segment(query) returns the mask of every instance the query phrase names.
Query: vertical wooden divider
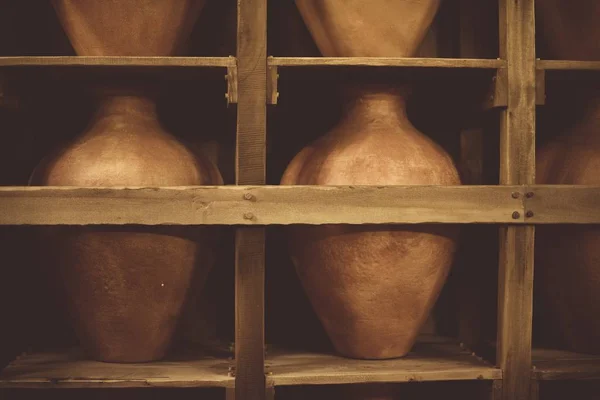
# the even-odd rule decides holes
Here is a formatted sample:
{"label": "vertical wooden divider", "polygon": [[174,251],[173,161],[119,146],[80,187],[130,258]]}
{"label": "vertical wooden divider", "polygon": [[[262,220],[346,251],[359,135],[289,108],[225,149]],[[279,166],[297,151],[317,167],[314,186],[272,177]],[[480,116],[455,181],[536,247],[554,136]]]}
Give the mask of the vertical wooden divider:
{"label": "vertical wooden divider", "polygon": [[[236,185],[265,185],[266,170],[266,46],[267,0],[238,0],[238,25],[237,40],[238,86],[236,159]],[[264,349],[264,294],[265,260],[265,229],[261,227],[241,227],[236,230],[235,242],[235,400],[265,400]]]}
{"label": "vertical wooden divider", "polygon": [[[535,70],[535,27],[534,0],[500,0],[500,57],[507,60],[508,86],[508,108],[502,112],[500,138],[500,184],[528,185],[535,183]],[[498,303],[498,333],[497,362],[503,371],[503,391],[502,398],[506,400],[529,400],[531,379],[531,356],[534,250],[534,225],[529,226],[500,226],[500,253]],[[525,193],[520,193],[522,201]]]}

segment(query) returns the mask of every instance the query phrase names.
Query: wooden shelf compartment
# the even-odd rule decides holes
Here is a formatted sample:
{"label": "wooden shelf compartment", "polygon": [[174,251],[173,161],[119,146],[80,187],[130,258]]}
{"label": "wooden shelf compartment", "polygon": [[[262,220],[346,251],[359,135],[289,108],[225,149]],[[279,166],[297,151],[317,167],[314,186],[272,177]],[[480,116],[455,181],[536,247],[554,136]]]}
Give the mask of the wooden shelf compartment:
{"label": "wooden shelf compartment", "polygon": [[[488,81],[505,90],[505,79],[496,84],[494,76],[505,72],[507,64],[505,60],[499,59],[437,58],[421,58],[413,57],[401,58],[379,57],[268,57],[267,101],[269,105],[277,105],[279,100],[279,78],[280,72],[316,71],[320,74],[335,73],[343,72],[353,74],[376,74],[376,80],[382,79],[382,74],[386,74],[386,79],[393,79],[394,75],[399,74],[412,81],[431,81],[431,73],[447,81],[464,80],[483,80]],[[336,80],[338,76],[327,76],[326,81]]]}
{"label": "wooden shelf compartment", "polygon": [[234,67],[238,64],[236,58],[232,56],[228,57],[129,57],[104,56],[100,57],[94,56],[28,56],[24,57],[0,57],[0,67],[73,67],[77,66],[116,67],[185,67],[189,68],[208,67]]}
{"label": "wooden shelf compartment", "polygon": [[188,355],[183,359],[174,358],[150,363],[128,364],[105,363],[89,360],[83,357],[79,348],[63,352],[50,352],[26,354],[19,357],[8,365],[0,374],[0,389],[9,388],[109,388],[176,387],[180,388],[193,387],[234,387],[234,378],[230,372],[230,367],[233,362],[226,357],[209,357],[205,355]]}
{"label": "wooden shelf compartment", "polygon": [[600,356],[575,353],[559,350],[534,348],[532,352],[533,368],[533,378],[539,380],[596,380],[600,379]]}
{"label": "wooden shelf compartment", "polygon": [[337,355],[291,351],[268,347],[265,370],[267,374],[268,385],[275,386],[348,384],[357,383],[393,383],[431,381],[477,380],[502,380],[502,371],[482,360],[451,339],[433,336],[424,336],[419,338],[412,351],[406,357],[387,360],[361,360],[345,358]]}
{"label": "wooden shelf compartment", "polygon": [[376,57],[268,57],[268,67],[317,67],[340,66],[373,67],[396,67],[419,68],[459,68],[482,69],[497,69],[506,67],[506,61],[499,59],[465,59],[443,58],[398,58]]}
{"label": "wooden shelf compartment", "polygon": [[[199,73],[205,71],[217,71],[222,68],[226,69],[226,97],[228,104],[237,103],[237,58],[232,56],[226,57],[141,57],[93,56],[36,56],[10,57],[0,57],[0,73],[11,74],[11,80],[15,82],[14,93],[9,90],[4,99],[0,95],[0,106],[8,107],[17,102],[18,92],[26,86],[30,79],[28,75],[32,70],[39,74],[39,69],[50,70],[55,76],[68,81],[86,81],[90,74],[111,74],[121,71],[127,72],[133,70],[137,73],[147,72],[149,74],[163,75],[167,70],[178,69],[176,76],[171,75],[169,79],[191,79]],[[0,93],[2,90],[2,81],[0,81]]]}

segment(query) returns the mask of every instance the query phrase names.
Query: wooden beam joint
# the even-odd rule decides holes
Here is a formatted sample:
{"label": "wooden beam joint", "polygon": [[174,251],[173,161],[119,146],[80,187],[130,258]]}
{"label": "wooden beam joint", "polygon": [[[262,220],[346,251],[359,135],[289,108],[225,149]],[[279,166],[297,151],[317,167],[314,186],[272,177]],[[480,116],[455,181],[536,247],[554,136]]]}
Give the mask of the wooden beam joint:
{"label": "wooden beam joint", "polygon": [[488,110],[494,108],[506,108],[508,105],[508,77],[507,68],[499,68],[496,73],[492,78],[492,82],[487,96],[483,103],[483,109]]}
{"label": "wooden beam joint", "polygon": [[225,77],[227,84],[227,92],[225,95],[228,105],[233,104],[237,104],[238,100],[238,72],[237,61],[234,57],[230,57],[234,59],[234,63],[227,67],[227,74]]}
{"label": "wooden beam joint", "polygon": [[267,71],[267,105],[277,105],[279,96],[278,87],[278,80],[279,78],[278,67],[275,65],[268,64]]}
{"label": "wooden beam joint", "polygon": [[536,105],[538,106],[545,105],[546,101],[546,71],[542,69],[536,69],[536,79],[535,77],[536,84]]}

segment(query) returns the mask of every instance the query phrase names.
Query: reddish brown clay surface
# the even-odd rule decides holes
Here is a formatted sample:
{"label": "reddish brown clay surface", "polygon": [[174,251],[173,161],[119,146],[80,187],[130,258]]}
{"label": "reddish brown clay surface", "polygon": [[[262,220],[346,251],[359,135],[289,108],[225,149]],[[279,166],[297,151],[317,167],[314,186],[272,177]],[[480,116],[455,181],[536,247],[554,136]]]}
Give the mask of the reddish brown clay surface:
{"label": "reddish brown clay surface", "polygon": [[[201,253],[210,250],[204,232],[169,227],[153,228],[105,227],[52,230],[46,241],[52,247],[66,290],[74,324],[82,344],[95,359],[113,362],[142,362],[162,358],[169,346],[195,267],[204,275],[210,266],[199,263],[204,258]],[[162,128],[159,123],[154,100],[126,87],[115,90],[102,90],[98,108],[86,132],[65,147],[43,161],[32,176],[32,184],[63,186],[173,186],[223,184],[218,169],[205,159],[199,158]],[[53,5],[79,55],[170,55],[179,44],[200,10],[203,1],[179,0],[166,2],[162,0],[96,1],[89,2],[56,0]]]}
{"label": "reddish brown clay surface", "polygon": [[[404,356],[411,348],[437,298],[449,271],[456,245],[454,227],[411,226],[329,226],[289,227],[291,255],[299,276],[314,308],[339,353],[354,358],[380,359]],[[448,185],[461,184],[451,158],[429,138],[416,130],[407,118],[404,98],[400,89],[376,85],[346,87],[347,106],[344,117],[333,130],[304,149],[290,163],[280,183],[290,185]],[[374,2],[297,0],[298,7],[324,56],[412,56],[425,34],[438,7],[438,1],[378,1]]]}
{"label": "reddish brown clay surface", "polygon": [[[598,317],[600,313],[600,228],[593,226],[578,226],[561,225],[557,226],[540,226],[536,232],[536,290],[541,319],[544,332],[558,331],[558,337],[552,338],[554,345],[579,352],[600,354],[600,321]],[[600,179],[600,96],[593,94],[589,99],[586,109],[582,110],[580,119],[572,126],[538,151],[536,180],[537,184],[599,185]],[[588,60],[600,61],[600,26],[598,22],[600,15],[600,2],[593,0],[570,1],[566,0],[543,0],[536,3],[540,25],[540,34],[544,36],[548,57],[555,59]]]}

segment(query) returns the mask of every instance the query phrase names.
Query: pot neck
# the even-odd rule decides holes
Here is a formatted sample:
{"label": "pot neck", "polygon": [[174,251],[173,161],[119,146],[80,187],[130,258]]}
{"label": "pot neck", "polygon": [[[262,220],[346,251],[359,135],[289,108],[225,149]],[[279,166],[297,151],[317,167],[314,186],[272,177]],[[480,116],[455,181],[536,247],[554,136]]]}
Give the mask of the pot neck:
{"label": "pot neck", "polygon": [[147,124],[149,120],[158,123],[156,100],[155,92],[135,89],[94,88],[93,93],[97,103],[94,119],[97,122],[104,120],[116,120],[124,122],[134,123],[137,121],[145,121]]}
{"label": "pot neck", "polygon": [[357,84],[346,84],[341,90],[344,100],[344,121],[355,124],[400,123],[408,123],[408,118],[406,110],[406,100],[409,94],[409,90],[407,86],[401,86],[391,87],[387,85],[371,84],[355,85]]}

